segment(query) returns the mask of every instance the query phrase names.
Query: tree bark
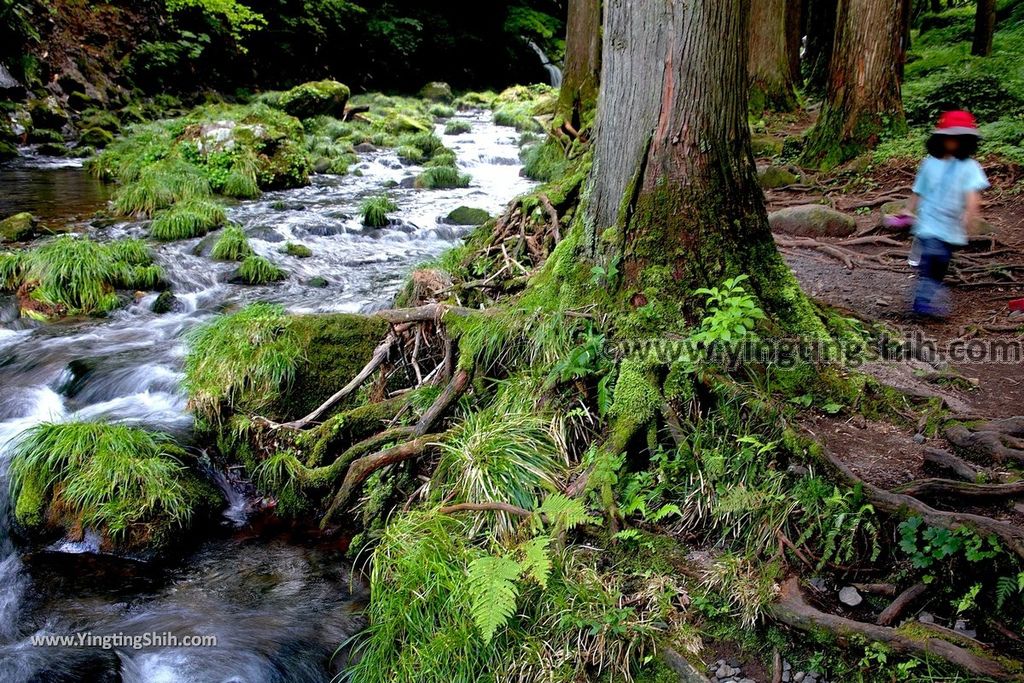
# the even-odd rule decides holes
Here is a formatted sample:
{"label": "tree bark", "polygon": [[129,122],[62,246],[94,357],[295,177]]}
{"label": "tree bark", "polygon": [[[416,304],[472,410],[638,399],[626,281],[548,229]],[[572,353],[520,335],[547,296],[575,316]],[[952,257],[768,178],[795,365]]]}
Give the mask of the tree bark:
{"label": "tree bark", "polygon": [[827,97],[818,121],[809,134],[803,157],[804,164],[829,169],[855,157],[878,142],[883,133],[901,133],[907,131],[900,89],[900,77],[905,57],[906,0],[840,0],[835,41],[831,59]]}
{"label": "tree bark", "polygon": [[751,110],[758,115],[765,110],[782,111],[793,111],[797,105],[790,57],[791,5],[797,4],[792,0],[753,0],[750,21],[750,46],[749,50],[750,98]]}
{"label": "tree bark", "polygon": [[972,54],[976,56],[990,56],[992,51],[994,31],[995,33],[997,4],[996,0],[977,0],[977,6],[972,50]]}
{"label": "tree bark", "polygon": [[570,0],[568,11],[565,60],[562,85],[559,100],[559,109],[565,121],[570,123],[575,130],[580,130],[587,112],[595,109],[598,92],[601,63],[601,0]]}
{"label": "tree bark", "polygon": [[787,0],[787,17],[786,21],[787,41],[787,52],[790,68],[790,76],[793,83],[799,86],[802,82],[801,67],[801,56],[802,38],[804,34],[804,23],[806,12],[807,0]]}
{"label": "tree bark", "polygon": [[769,227],[751,150],[746,83],[750,0],[719,0],[715,2],[620,0],[607,5],[595,158],[586,213],[587,241],[592,257],[607,264],[618,261],[622,264],[615,294],[637,308],[657,296],[664,325],[694,321],[699,308],[693,289],[720,285],[723,279],[745,273],[751,277],[747,285],[783,326],[806,323],[811,308],[776,249]]}
{"label": "tree bark", "polygon": [[838,0],[810,0],[807,11],[807,43],[804,61],[807,66],[806,87],[809,92],[823,94],[827,88],[830,64],[835,35]]}

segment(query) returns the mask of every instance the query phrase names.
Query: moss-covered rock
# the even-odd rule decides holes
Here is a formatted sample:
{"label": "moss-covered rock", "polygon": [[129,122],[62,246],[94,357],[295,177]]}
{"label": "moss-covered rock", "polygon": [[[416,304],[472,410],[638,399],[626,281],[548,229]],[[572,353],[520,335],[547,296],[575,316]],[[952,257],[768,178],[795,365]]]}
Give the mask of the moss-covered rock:
{"label": "moss-covered rock", "polygon": [[447,83],[441,82],[432,82],[425,85],[420,92],[420,96],[425,99],[435,102],[450,103],[455,99],[451,87]]}
{"label": "moss-covered rock", "polygon": [[752,139],[752,146],[754,155],[760,157],[774,157],[780,155],[783,150],[783,141],[770,136],[754,136]]}
{"label": "moss-covered rock", "polygon": [[490,219],[490,214],[483,209],[461,206],[447,214],[446,219],[448,223],[461,226],[477,226],[482,225]]}
{"label": "moss-covered rock", "polygon": [[66,111],[61,105],[57,98],[52,95],[34,100],[29,104],[29,111],[33,127],[41,129],[59,129],[69,122],[69,117]]}
{"label": "moss-covered rock", "polygon": [[0,243],[7,242],[20,242],[30,239],[37,234],[38,222],[32,214],[27,212],[21,212],[8,217],[0,221]]}
{"label": "moss-covered rock", "polygon": [[114,141],[114,136],[110,131],[101,128],[93,127],[83,130],[79,138],[79,144],[99,148],[105,147]]}
{"label": "moss-covered rock", "polygon": [[846,237],[852,235],[856,230],[856,223],[853,218],[831,208],[817,204],[810,204],[785,208],[771,213],[769,217],[769,222],[773,231],[796,236],[817,237]]}
{"label": "moss-covered rock", "polygon": [[786,167],[774,165],[770,165],[758,171],[758,181],[763,189],[771,189],[780,188],[795,184],[800,181],[800,177],[795,173]]}
{"label": "moss-covered rock", "polygon": [[277,104],[281,109],[291,115],[301,119],[305,119],[322,115],[343,118],[344,110],[350,96],[350,89],[342,83],[331,80],[304,83],[280,95]]}

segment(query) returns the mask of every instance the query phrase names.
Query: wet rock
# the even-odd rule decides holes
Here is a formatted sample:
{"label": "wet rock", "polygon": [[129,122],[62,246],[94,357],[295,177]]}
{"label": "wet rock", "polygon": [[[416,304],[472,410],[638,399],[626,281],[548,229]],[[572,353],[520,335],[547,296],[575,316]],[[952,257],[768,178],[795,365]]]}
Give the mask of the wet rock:
{"label": "wet rock", "polygon": [[977,634],[976,630],[968,628],[968,625],[966,621],[962,619],[958,619],[955,623],[953,629],[956,632],[970,638],[976,638]]}
{"label": "wet rock", "polygon": [[311,278],[306,282],[306,286],[317,288],[325,288],[329,286],[329,282],[326,278],[319,276],[315,276]]}
{"label": "wet rock", "polygon": [[844,604],[851,607],[855,607],[859,605],[863,602],[863,598],[857,590],[851,586],[843,587],[839,592],[839,600]]}
{"label": "wet rock", "polygon": [[465,226],[477,226],[482,225],[492,218],[488,212],[481,209],[461,206],[447,214],[446,222],[454,225]]}
{"label": "wet rock", "polygon": [[403,189],[415,189],[416,185],[416,176],[407,176],[400,181],[398,186]]}
{"label": "wet rock", "polygon": [[821,592],[825,592],[827,589],[827,584],[823,578],[817,577],[813,577],[808,580],[808,584],[815,590]]}
{"label": "wet rock", "polygon": [[[344,233],[345,229],[343,225],[331,224],[318,224],[303,227],[303,232],[310,236],[325,237],[333,236]],[[347,220],[346,217],[340,220]]]}
{"label": "wet rock", "polygon": [[783,142],[775,138],[768,136],[754,136],[752,139],[752,146],[754,155],[760,157],[771,157],[780,155],[783,150]]}
{"label": "wet rock", "polygon": [[359,144],[354,147],[354,150],[356,153],[363,154],[371,153],[377,151],[377,147],[370,143],[365,142]]}
{"label": "wet rock", "polygon": [[285,237],[274,228],[267,226],[257,226],[246,231],[247,236],[251,238],[273,243],[277,243],[285,241]]}
{"label": "wet rock", "polygon": [[54,95],[33,100],[29,106],[29,111],[33,127],[41,129],[61,129],[69,120],[68,114]]}
{"label": "wet rock", "polygon": [[780,188],[795,184],[800,181],[800,176],[788,168],[775,165],[770,165],[758,171],[758,181],[763,189],[771,189]]}
{"label": "wet rock", "polygon": [[301,119],[305,119],[323,115],[339,118],[344,117],[344,110],[350,96],[350,89],[345,85],[335,80],[324,80],[302,84],[282,94],[277,106],[289,114]]}
{"label": "wet rock", "polygon": [[38,226],[38,222],[32,214],[27,212],[21,212],[8,217],[0,222],[0,243],[7,242],[20,242],[30,239],[37,234]]}
{"label": "wet rock", "polygon": [[10,72],[4,64],[0,63],[0,93],[7,98],[15,97],[24,93],[25,88]]}
{"label": "wet rock", "polygon": [[450,103],[455,99],[452,90],[449,84],[442,82],[432,82],[427,84],[421,89],[420,94],[422,98],[436,102]]}
{"label": "wet rock", "polygon": [[159,294],[157,298],[151,306],[151,311],[156,314],[160,315],[176,311],[181,309],[181,302],[169,291],[164,291]]}
{"label": "wet rock", "polygon": [[812,237],[848,237],[856,231],[856,223],[853,218],[831,208],[818,204],[811,204],[785,208],[771,213],[768,218],[772,230],[778,232],[790,235]]}
{"label": "wet rock", "polygon": [[795,464],[790,464],[787,468],[787,472],[795,476],[801,477],[809,474],[809,469],[803,465]]}
{"label": "wet rock", "polygon": [[59,157],[67,157],[71,151],[64,143],[42,143],[36,150],[37,154],[42,156]]}
{"label": "wet rock", "polygon": [[913,438],[914,442],[919,445],[925,443],[926,437],[921,433],[916,433]]}
{"label": "wet rock", "polygon": [[922,623],[929,624],[934,624],[935,620],[934,616],[928,612],[921,612],[918,617],[918,621]]}

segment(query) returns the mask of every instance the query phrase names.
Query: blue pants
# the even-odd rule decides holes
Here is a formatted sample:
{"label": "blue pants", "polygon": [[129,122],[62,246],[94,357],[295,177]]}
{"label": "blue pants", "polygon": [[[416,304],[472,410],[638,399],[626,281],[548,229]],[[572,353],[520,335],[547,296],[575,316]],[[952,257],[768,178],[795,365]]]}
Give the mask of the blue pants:
{"label": "blue pants", "polygon": [[943,318],[949,313],[950,307],[946,288],[943,284],[952,256],[953,246],[941,240],[932,238],[924,238],[920,240],[921,248],[918,283],[915,294],[913,309],[915,313]]}

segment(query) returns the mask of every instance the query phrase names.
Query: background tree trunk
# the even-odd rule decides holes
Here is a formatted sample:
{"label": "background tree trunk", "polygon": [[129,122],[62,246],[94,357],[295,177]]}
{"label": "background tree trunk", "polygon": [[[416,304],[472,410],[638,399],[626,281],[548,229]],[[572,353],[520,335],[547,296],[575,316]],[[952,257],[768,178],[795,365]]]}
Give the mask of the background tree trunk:
{"label": "background tree trunk", "polygon": [[606,7],[603,66],[594,165],[586,217],[593,253],[606,262],[622,259],[619,295],[634,306],[658,303],[661,324],[678,325],[682,317],[694,321],[694,287],[718,285],[727,277],[748,273],[753,291],[784,326],[805,318],[811,309],[773,242],[751,150],[747,110],[749,0],[717,0],[711,3],[688,0],[617,0]]}
{"label": "background tree trunk", "polygon": [[594,109],[597,99],[601,66],[601,0],[570,0],[567,24],[566,53],[559,105],[560,113],[576,130],[580,130],[585,112]]}
{"label": "background tree trunk", "polygon": [[807,66],[806,85],[808,91],[818,94],[823,94],[827,88],[829,69],[834,43],[838,0],[810,0],[807,11],[807,44],[804,61]]}
{"label": "background tree trunk", "polygon": [[750,24],[749,68],[750,78],[750,97],[751,111],[759,113],[767,109],[777,111],[793,111],[797,105],[790,56],[790,5],[794,4],[793,0],[752,0]]}
{"label": "background tree trunk", "polygon": [[807,0],[787,0],[787,17],[786,21],[787,39],[787,50],[790,66],[790,77],[792,82],[798,85],[802,83],[801,66],[801,43],[803,35],[804,23],[806,12]]}
{"label": "background tree trunk", "polygon": [[993,38],[995,30],[997,5],[996,0],[977,0],[977,6],[972,50],[972,54],[978,56],[989,56],[992,52]]}
{"label": "background tree trunk", "polygon": [[835,42],[831,60],[827,97],[818,121],[810,132],[802,161],[808,165],[829,169],[857,156],[877,143],[882,134],[887,131],[898,133],[907,130],[901,97],[900,77],[905,59],[905,40],[906,0],[841,0],[837,19]]}

